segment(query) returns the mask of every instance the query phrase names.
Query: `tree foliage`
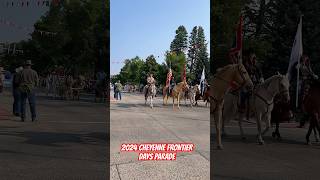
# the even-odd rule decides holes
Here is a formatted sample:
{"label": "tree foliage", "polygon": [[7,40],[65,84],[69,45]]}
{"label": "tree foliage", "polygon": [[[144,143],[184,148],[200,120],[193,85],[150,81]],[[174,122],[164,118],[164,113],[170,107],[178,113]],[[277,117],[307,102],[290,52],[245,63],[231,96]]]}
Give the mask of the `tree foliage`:
{"label": "tree foliage", "polygon": [[[62,1],[57,5],[52,5],[49,11],[34,24],[35,31],[31,34],[31,39],[19,42],[18,46],[24,50],[24,54],[16,56],[8,55],[1,61],[10,69],[14,69],[17,65],[21,65],[26,59],[32,59],[35,69],[41,73],[45,73],[56,66],[63,66],[70,73],[84,73],[93,72],[101,67],[107,71],[108,63],[106,58],[109,54],[109,43],[107,43],[109,38],[109,17],[109,0],[105,0],[106,4],[103,8],[100,0],[93,0],[85,1],[72,0],[68,1]],[[55,36],[39,33],[39,30],[44,31],[57,33]]]}
{"label": "tree foliage", "polygon": [[180,53],[184,53],[188,46],[188,34],[186,28],[183,26],[179,26],[177,30],[176,29],[176,34],[174,40],[171,42],[170,49],[173,52]]}

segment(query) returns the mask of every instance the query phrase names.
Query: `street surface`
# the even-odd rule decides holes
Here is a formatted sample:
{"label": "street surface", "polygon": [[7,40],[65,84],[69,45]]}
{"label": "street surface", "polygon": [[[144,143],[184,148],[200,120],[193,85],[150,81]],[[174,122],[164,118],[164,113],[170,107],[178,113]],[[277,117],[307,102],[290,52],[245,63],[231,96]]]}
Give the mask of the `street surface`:
{"label": "street surface", "polygon": [[[192,108],[185,106],[183,99],[181,102],[181,109],[172,110],[172,99],[170,98],[167,106],[162,106],[162,97],[156,97],[153,109],[144,105],[144,98],[143,94],[135,94],[123,93],[123,99],[120,101],[111,100],[110,115],[111,115],[110,150],[110,172],[112,180],[136,180],[144,179],[161,180],[166,179],[170,180],[179,179],[201,179],[205,180],[210,179],[210,141],[209,136],[210,132],[209,123],[209,107],[205,107],[204,103],[199,101],[201,106]],[[184,143],[195,143],[195,151],[190,153],[178,153],[176,161],[138,161],[138,153],[134,152],[120,152],[121,143]],[[111,92],[111,97],[113,97],[113,92]]]}
{"label": "street surface", "polygon": [[[282,137],[281,141],[276,140],[271,137],[272,130],[264,136],[265,145],[258,145],[256,141],[256,134],[257,132],[256,125],[247,123],[245,125],[244,131],[247,135],[247,140],[241,140],[237,123],[232,123],[226,128],[228,136],[223,139],[224,150],[218,150],[214,149],[213,155],[214,161],[214,180],[319,180],[320,154],[320,147],[318,143],[311,146],[305,145],[305,137],[307,129],[296,128],[297,124],[293,122],[293,123],[280,124],[280,132]],[[315,141],[313,134],[310,137],[312,141]]]}
{"label": "street surface", "polygon": [[38,117],[36,122],[31,122],[28,106],[26,122],[20,122],[20,118],[12,116],[12,105],[13,99],[10,92],[5,92],[0,95],[0,163],[0,180],[44,180],[48,179],[53,180],[105,180],[107,167],[106,160],[106,143],[107,135],[106,126],[106,105],[97,103],[89,102],[89,100],[71,101],[53,100],[43,96],[37,98],[37,111]]}

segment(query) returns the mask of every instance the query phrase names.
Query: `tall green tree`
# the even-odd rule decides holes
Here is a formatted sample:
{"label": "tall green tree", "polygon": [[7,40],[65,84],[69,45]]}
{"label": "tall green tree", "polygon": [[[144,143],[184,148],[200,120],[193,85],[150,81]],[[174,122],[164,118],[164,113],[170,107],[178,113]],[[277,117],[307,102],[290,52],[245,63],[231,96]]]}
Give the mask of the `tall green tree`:
{"label": "tall green tree", "polygon": [[176,31],[176,34],[174,39],[171,43],[170,48],[171,51],[177,53],[184,53],[186,50],[188,46],[188,35],[187,31],[185,27],[181,25],[181,27],[180,25]]}
{"label": "tall green tree", "polygon": [[236,25],[238,21],[244,6],[247,0],[228,1],[222,0],[214,0],[211,4],[211,15],[212,23],[210,24],[211,28],[211,47],[212,52],[209,54],[213,57],[210,64],[210,68],[211,74],[215,73],[216,69],[229,63],[229,61],[227,58],[228,52],[231,48],[235,33]]}
{"label": "tall green tree", "polygon": [[[109,45],[108,41],[109,37],[109,32],[108,28],[110,23],[108,19],[109,13],[109,0],[105,0],[106,4],[102,4],[102,0],[95,0],[85,1],[71,0],[69,1],[62,1],[57,5],[51,5],[49,11],[34,24],[35,30],[31,35],[31,39],[27,41],[23,41],[18,44],[24,49],[24,58],[32,59],[35,65],[34,68],[41,73],[45,72],[51,69],[55,66],[64,66],[69,73],[83,73],[96,71],[99,67],[103,67],[107,71],[107,60],[109,52]],[[14,57],[15,61],[9,61],[13,64],[22,63],[17,57]],[[53,32],[57,35],[52,35],[44,33],[39,33],[39,31]]]}
{"label": "tall green tree", "polygon": [[209,66],[210,64],[207,49],[207,43],[205,38],[204,29],[200,26],[198,27],[197,40],[197,51],[196,56],[195,67],[193,72],[196,76],[196,80],[198,81],[201,76],[201,74],[204,67],[206,69],[205,73],[207,78],[209,74]]}
{"label": "tall green tree", "polygon": [[198,28],[196,25],[192,30],[192,31],[189,38],[189,42],[188,57],[188,68],[191,75],[193,72],[196,59],[197,47],[197,42]]}

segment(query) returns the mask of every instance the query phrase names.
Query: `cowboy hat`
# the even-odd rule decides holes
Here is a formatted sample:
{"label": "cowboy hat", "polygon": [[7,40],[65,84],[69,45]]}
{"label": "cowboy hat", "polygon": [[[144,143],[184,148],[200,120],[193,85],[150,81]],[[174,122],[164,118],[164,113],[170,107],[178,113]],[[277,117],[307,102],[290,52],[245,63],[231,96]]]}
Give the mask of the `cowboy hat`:
{"label": "cowboy hat", "polygon": [[31,60],[27,60],[25,64],[26,65],[33,65]]}

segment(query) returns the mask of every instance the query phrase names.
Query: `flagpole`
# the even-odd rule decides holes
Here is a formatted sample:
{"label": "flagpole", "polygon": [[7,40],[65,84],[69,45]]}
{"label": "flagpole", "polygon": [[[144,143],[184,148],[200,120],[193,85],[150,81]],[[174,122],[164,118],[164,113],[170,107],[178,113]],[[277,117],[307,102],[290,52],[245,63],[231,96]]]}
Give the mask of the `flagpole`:
{"label": "flagpole", "polygon": [[[298,62],[297,67],[298,65],[297,72],[297,77],[296,92],[296,108],[298,108],[299,100],[299,87],[300,71],[300,60],[303,53],[303,47],[302,49],[302,53],[299,59],[298,58]],[[303,15],[300,16],[301,30],[300,28],[301,34],[301,42],[302,40],[302,19]],[[301,43],[302,45],[302,42]]]}

